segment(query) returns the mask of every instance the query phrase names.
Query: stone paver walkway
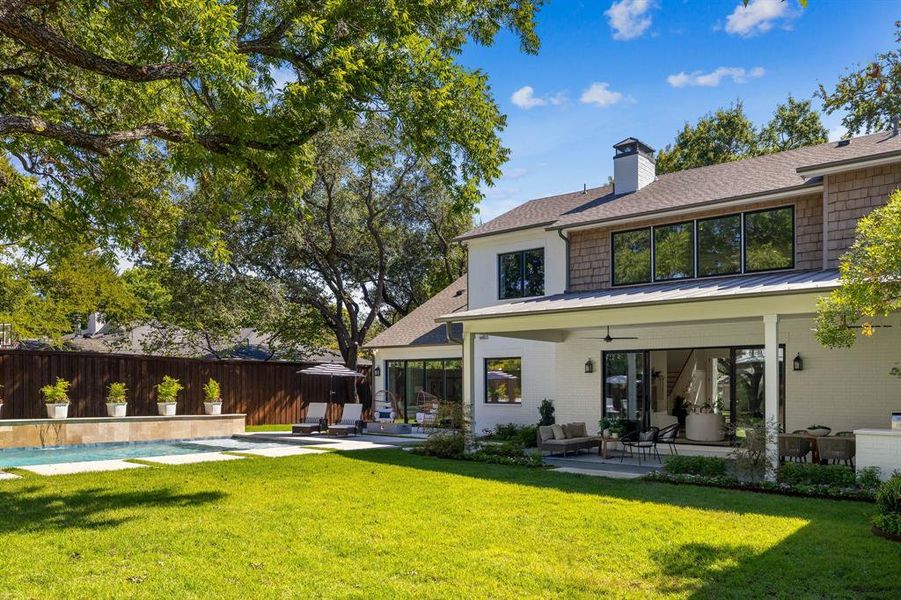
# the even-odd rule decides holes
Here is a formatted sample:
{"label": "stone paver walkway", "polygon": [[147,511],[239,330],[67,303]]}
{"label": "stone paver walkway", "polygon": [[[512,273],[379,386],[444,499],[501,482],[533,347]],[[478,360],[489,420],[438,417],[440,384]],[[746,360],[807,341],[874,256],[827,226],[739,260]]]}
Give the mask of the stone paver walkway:
{"label": "stone paver walkway", "polygon": [[98,472],[113,471],[140,468],[146,468],[146,465],[139,464],[128,462],[124,460],[116,459],[112,460],[84,461],[42,465],[24,466],[18,468],[40,475],[49,476],[93,472]]}
{"label": "stone paver walkway", "polygon": [[243,457],[217,452],[199,453],[161,456],[155,457],[141,457],[139,460],[166,465],[180,465],[211,462],[238,460],[243,459]]}
{"label": "stone paver walkway", "polygon": [[323,454],[325,450],[312,447],[292,446],[285,446],[283,447],[276,447],[242,450],[238,450],[243,454],[247,454],[255,456],[274,458],[280,457],[300,455],[311,454]]}

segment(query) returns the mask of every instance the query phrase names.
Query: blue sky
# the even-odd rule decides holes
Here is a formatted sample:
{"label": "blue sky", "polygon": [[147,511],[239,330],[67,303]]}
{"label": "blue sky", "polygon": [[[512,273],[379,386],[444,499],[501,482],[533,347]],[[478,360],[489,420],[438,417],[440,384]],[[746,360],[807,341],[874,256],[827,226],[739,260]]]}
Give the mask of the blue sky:
{"label": "blue sky", "polygon": [[[749,117],[758,125],[769,119],[775,107],[789,95],[809,99],[820,81],[829,88],[848,67],[871,60],[876,52],[894,48],[894,22],[901,18],[901,2],[890,0],[811,0],[804,10],[793,0],[753,0],[746,9],[739,0],[642,0],[596,1],[552,0],[540,11],[538,29],[542,45],[537,56],[522,54],[516,36],[504,32],[492,47],[468,46],[461,57],[462,64],[487,72],[494,96],[509,120],[501,139],[512,152],[502,178],[486,189],[478,220],[486,221],[526,200],[603,184],[612,173],[612,143],[634,135],[657,149],[672,141],[681,124],[740,99]],[[842,135],[839,115],[822,116],[832,138]]]}

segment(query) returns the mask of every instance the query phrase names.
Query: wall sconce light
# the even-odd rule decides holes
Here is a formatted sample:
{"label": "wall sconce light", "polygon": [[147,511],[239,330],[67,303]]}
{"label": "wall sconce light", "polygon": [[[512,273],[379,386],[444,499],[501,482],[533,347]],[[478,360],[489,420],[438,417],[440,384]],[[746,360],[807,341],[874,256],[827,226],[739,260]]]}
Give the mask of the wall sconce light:
{"label": "wall sconce light", "polygon": [[587,373],[593,373],[594,369],[594,365],[592,360],[590,357],[585,363],[584,368],[584,372]]}
{"label": "wall sconce light", "polygon": [[375,366],[373,370],[373,375],[376,377],[380,377],[381,375],[381,371],[380,366]]}
{"label": "wall sconce light", "polygon": [[793,362],[793,370],[796,371],[802,371],[803,369],[803,359],[801,358],[799,352],[794,359]]}

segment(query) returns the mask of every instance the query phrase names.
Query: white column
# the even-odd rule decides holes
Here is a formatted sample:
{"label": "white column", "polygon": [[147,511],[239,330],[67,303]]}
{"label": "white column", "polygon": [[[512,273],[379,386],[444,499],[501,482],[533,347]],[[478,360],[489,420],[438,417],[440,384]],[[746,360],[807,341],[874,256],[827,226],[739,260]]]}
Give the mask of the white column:
{"label": "white column", "polygon": [[465,325],[464,326],[462,356],[463,380],[463,406],[465,427],[469,429],[471,434],[475,435],[476,431],[475,408],[475,399],[476,395],[475,390],[475,334],[466,330]]}
{"label": "white column", "polygon": [[[765,419],[767,426],[772,423],[778,426],[779,391],[778,334],[778,315],[763,315],[764,329],[765,375]],[[777,439],[778,429],[768,438],[767,450],[768,462],[774,466],[778,464],[778,446]],[[774,477],[775,473],[767,473],[768,477]]]}

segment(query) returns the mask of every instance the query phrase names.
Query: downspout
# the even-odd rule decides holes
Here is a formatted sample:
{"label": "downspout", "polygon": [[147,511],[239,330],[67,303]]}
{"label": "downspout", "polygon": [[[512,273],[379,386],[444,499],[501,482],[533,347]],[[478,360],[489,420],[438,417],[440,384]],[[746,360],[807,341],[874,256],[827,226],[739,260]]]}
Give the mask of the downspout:
{"label": "downspout", "polygon": [[463,338],[458,338],[454,337],[452,330],[453,322],[445,322],[446,336],[449,342],[456,344],[463,344]]}
{"label": "downspout", "polygon": [[568,236],[564,235],[562,230],[557,229],[558,236],[564,241],[565,247],[565,283],[564,294],[570,290],[570,241]]}

